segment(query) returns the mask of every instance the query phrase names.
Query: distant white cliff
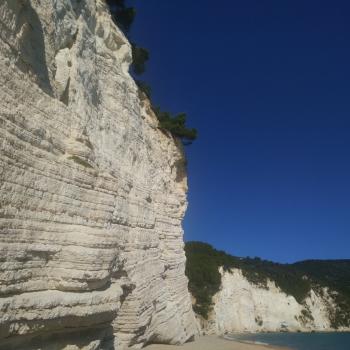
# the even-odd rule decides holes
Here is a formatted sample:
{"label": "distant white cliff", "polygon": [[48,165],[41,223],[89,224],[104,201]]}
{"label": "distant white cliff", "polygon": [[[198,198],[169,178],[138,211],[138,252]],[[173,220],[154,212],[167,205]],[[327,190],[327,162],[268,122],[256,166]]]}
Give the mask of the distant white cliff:
{"label": "distant white cliff", "polygon": [[221,281],[221,285],[220,289],[212,298],[213,303],[212,310],[209,314],[208,321],[198,316],[198,320],[204,333],[222,334],[234,332],[297,331],[330,331],[334,330],[331,325],[330,316],[334,312],[337,307],[331,294],[327,288],[312,289],[302,304],[298,303],[294,297],[286,294],[272,281],[268,281],[266,286],[260,286],[251,282],[243,275],[242,270],[234,268],[229,271],[224,271],[220,267]]}

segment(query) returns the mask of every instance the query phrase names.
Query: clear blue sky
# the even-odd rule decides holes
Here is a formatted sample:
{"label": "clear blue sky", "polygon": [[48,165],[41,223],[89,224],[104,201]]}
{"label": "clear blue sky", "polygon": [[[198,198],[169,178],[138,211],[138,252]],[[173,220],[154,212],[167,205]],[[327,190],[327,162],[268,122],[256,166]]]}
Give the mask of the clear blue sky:
{"label": "clear blue sky", "polygon": [[137,8],[138,14],[131,35],[135,42],[149,49],[151,56],[147,72],[141,77],[152,86],[155,103],[172,112],[188,112],[188,125],[198,128],[200,138],[187,148],[189,183],[189,206],[184,224],[186,240],[202,240],[238,256],[256,256],[282,262],[289,262],[310,258],[350,258],[350,1],[278,0],[210,0],[135,0],[128,2]]}

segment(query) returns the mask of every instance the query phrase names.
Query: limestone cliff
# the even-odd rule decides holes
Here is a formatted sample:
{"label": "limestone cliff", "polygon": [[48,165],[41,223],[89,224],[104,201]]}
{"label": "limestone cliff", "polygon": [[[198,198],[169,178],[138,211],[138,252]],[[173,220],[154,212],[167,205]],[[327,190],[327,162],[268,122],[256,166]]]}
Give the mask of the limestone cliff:
{"label": "limestone cliff", "polygon": [[130,44],[112,21],[104,0],[1,0],[0,5],[0,283],[0,349],[121,349],[128,346],[139,348],[148,342],[181,343],[192,337],[196,332],[186,278],[184,274],[185,264],[181,223],[187,205],[185,164],[181,144],[157,127],[158,123],[146,100],[141,100],[136,86],[128,71],[131,60]]}
{"label": "limestone cliff", "polygon": [[350,296],[349,292],[350,260],[307,260],[291,264],[283,264],[255,258],[233,256],[222,251],[217,250],[209,244],[201,242],[187,242],[185,248],[187,259],[186,272],[189,278],[189,288],[193,296],[194,309],[203,332],[220,334],[245,331],[249,332],[280,331],[317,331],[350,330]]}
{"label": "limestone cliff", "polygon": [[219,292],[214,295],[213,300],[213,308],[207,321],[200,319],[201,324],[205,332],[219,334],[246,331],[250,332],[277,331],[333,331],[330,316],[337,306],[328,288],[322,288],[318,290],[311,289],[307,297],[303,303],[298,303],[294,297],[286,294],[272,281],[268,281],[267,286],[259,286],[247,280],[240,269],[234,269],[225,272],[221,268],[222,284]]}

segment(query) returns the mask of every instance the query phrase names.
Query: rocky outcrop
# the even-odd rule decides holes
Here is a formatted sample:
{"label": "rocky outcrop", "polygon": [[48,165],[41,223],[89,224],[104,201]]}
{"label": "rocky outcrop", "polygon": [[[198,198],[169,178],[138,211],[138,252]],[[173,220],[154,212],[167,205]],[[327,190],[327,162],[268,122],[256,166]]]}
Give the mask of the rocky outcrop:
{"label": "rocky outcrop", "polygon": [[311,289],[307,297],[302,304],[298,303],[294,297],[286,294],[282,290],[276,286],[275,282],[269,280],[266,286],[258,285],[248,281],[240,269],[232,269],[229,271],[224,271],[220,267],[221,279],[221,287],[219,292],[214,295],[213,300],[213,307],[209,315],[208,321],[200,318],[198,319],[204,332],[209,333],[221,334],[234,332],[299,331],[329,331],[333,330],[331,325],[330,316],[336,308],[333,298],[328,288]]}
{"label": "rocky outcrop", "polygon": [[157,127],[158,123],[146,100],[141,98],[128,70],[131,60],[130,44],[112,21],[103,0],[2,0],[0,4],[0,281],[0,349],[121,349],[128,346],[139,348],[148,342],[182,343],[191,338],[196,332],[186,278],[184,274],[185,264],[181,223],[187,205],[185,164],[181,144]]}

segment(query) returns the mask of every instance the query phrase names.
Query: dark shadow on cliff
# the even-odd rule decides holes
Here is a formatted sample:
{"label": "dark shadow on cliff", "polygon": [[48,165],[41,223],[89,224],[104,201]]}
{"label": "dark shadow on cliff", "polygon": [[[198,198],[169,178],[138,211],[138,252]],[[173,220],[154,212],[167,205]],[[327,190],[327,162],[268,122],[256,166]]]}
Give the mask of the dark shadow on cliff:
{"label": "dark shadow on cliff", "polygon": [[61,350],[69,347],[70,346],[75,346],[78,348],[87,348],[93,344],[98,344],[98,349],[105,350],[115,350],[113,328],[109,323],[104,325],[96,326],[91,328],[87,327],[76,330],[69,328],[64,328],[57,332],[52,334],[48,333],[44,333],[36,336],[20,336],[7,338],[1,341],[0,342],[0,349],[13,350],[23,349],[30,350]]}
{"label": "dark shadow on cliff", "polygon": [[32,76],[33,79],[45,93],[52,95],[52,88],[50,83],[49,74],[47,67],[45,53],[45,43],[42,25],[38,15],[31,5],[29,1],[25,0],[5,0],[10,13],[12,14],[15,22],[15,32],[13,37],[3,37],[3,40],[7,42],[14,52],[14,57],[16,57],[16,64],[21,71]]}

